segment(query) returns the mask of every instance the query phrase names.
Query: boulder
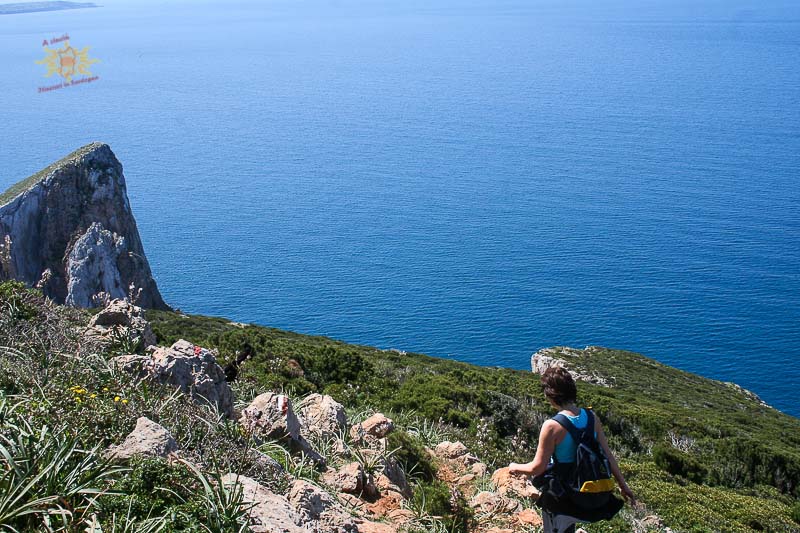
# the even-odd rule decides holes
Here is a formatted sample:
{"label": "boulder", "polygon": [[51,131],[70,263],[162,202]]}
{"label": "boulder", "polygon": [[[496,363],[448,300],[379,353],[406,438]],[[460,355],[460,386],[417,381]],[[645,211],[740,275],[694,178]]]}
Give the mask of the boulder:
{"label": "boulder", "polygon": [[118,299],[112,301],[90,320],[89,325],[83,335],[89,339],[105,345],[111,344],[121,337],[139,344],[143,349],[156,344],[156,338],[149,323],[145,318],[143,309],[130,303],[126,300]]}
{"label": "boulder", "polygon": [[135,429],[128,435],[123,443],[117,446],[112,446],[106,454],[111,458],[119,460],[127,460],[134,456],[165,457],[178,450],[177,443],[166,429],[145,417],[139,417],[136,423]]}
{"label": "boulder", "polygon": [[491,480],[497,488],[497,493],[501,495],[515,495],[524,498],[538,498],[540,492],[533,486],[530,476],[519,474],[510,474],[508,467],[504,467],[495,471],[492,476]]}
{"label": "boulder", "polygon": [[443,441],[437,445],[434,451],[435,455],[439,458],[449,460],[455,460],[463,456],[467,455],[468,451],[465,445],[460,442]]}
{"label": "boulder", "polygon": [[318,530],[333,533],[358,533],[358,529],[352,516],[328,493],[319,487],[303,480],[297,480],[291,485],[288,496],[288,501],[292,504],[307,523],[317,522]]}
{"label": "boulder", "polygon": [[285,497],[277,494],[248,477],[230,473],[223,477],[222,482],[228,486],[241,485],[244,502],[248,504],[248,510],[250,530],[256,533],[309,533],[310,529],[304,516],[294,508]]}
{"label": "boulder", "polygon": [[293,410],[291,401],[287,396],[268,392],[258,396],[242,411],[239,423],[243,429],[255,437],[258,441],[275,440],[287,444],[293,453],[302,453],[317,464],[324,464],[325,459],[314,450],[305,438],[301,434],[300,422]]}
{"label": "boulder", "polygon": [[214,352],[192,344],[184,340],[179,340],[170,347],[159,347],[151,352],[150,357],[121,359],[115,357],[114,364],[128,366],[134,371],[136,362],[141,363],[140,375],[159,383],[176,387],[198,403],[214,405],[223,415],[230,418],[233,414],[233,395],[221,367],[217,364]]}
{"label": "boulder", "polygon": [[245,430],[263,439],[279,440],[296,439],[300,437],[300,423],[292,408],[291,401],[287,396],[271,392],[267,392],[258,396],[242,411],[239,423]]}
{"label": "boulder", "polygon": [[326,473],[322,476],[324,482],[338,491],[350,494],[361,494],[365,489],[367,481],[367,477],[361,465],[357,462],[353,462],[345,465],[337,470],[333,470]]}
{"label": "boulder", "polygon": [[474,476],[479,477],[484,477],[487,473],[487,464],[480,462],[475,462],[471,467],[470,471]]}
{"label": "boulder", "polygon": [[466,485],[472,482],[476,478],[475,474],[469,473],[458,478],[457,482],[457,485]]}
{"label": "boulder", "polygon": [[473,496],[469,503],[470,508],[478,509],[483,512],[493,512],[498,508],[501,497],[496,493],[488,491],[482,491]]}
{"label": "boulder", "polygon": [[486,491],[482,491],[473,496],[469,503],[470,507],[484,513],[494,514],[503,513],[508,513],[516,511],[520,506],[519,502],[515,500],[498,494],[493,492]]}
{"label": "boulder", "polygon": [[514,518],[519,524],[526,526],[538,527],[542,525],[543,521],[541,516],[537,512],[532,509],[524,509],[515,515]]}
{"label": "boulder", "polygon": [[324,437],[337,437],[347,426],[347,420],[344,407],[330,396],[315,393],[308,396],[298,403],[298,414],[301,424],[301,431],[304,436],[314,435]]}
{"label": "boulder", "polygon": [[401,493],[406,497],[412,496],[412,490],[408,482],[404,472],[398,461],[392,457],[388,457],[383,459],[382,471],[378,476],[376,482],[378,488],[382,491],[393,491]]}
{"label": "boulder", "polygon": [[393,421],[381,413],[376,413],[364,421],[359,424],[353,425],[350,431],[350,435],[354,441],[371,440],[375,440],[384,438],[394,430],[394,426]]}
{"label": "boulder", "polygon": [[445,441],[438,444],[433,451],[433,455],[440,459],[454,463],[457,463],[465,467],[469,467],[480,462],[477,456],[470,453],[464,444],[460,442],[455,442]]}

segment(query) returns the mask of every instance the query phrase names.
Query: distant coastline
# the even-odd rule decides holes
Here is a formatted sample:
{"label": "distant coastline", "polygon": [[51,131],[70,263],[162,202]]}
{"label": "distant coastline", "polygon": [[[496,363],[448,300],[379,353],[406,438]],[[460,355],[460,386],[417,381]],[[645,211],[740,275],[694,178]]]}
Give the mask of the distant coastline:
{"label": "distant coastline", "polygon": [[6,15],[27,13],[62,10],[100,7],[94,3],[88,2],[52,1],[44,1],[40,2],[28,2],[4,4],[0,4],[0,15]]}

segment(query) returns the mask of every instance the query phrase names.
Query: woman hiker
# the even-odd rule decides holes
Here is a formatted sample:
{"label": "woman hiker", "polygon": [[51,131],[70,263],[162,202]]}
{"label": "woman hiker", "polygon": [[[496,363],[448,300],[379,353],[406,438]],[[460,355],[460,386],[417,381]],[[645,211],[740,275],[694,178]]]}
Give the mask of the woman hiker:
{"label": "woman hiker", "polygon": [[[573,378],[566,369],[559,367],[548,368],[542,375],[541,382],[545,396],[553,408],[566,417],[577,430],[585,429],[590,418],[594,420],[594,435],[602,450],[624,498],[634,505],[636,501],[635,496],[627,484],[614,456],[609,448],[600,420],[590,411],[576,406],[577,389]],[[552,476],[557,477],[564,468],[574,464],[578,445],[570,432],[553,418],[544,423],[541,429],[536,454],[532,462],[523,464],[513,463],[509,465],[510,474],[518,473],[538,477],[550,470]],[[608,518],[616,514],[623,503],[616,498],[611,497],[605,509],[600,510],[596,515],[587,515],[551,498],[543,497],[539,502],[543,508],[544,533],[574,533],[576,523],[580,521],[595,521],[601,518]]]}

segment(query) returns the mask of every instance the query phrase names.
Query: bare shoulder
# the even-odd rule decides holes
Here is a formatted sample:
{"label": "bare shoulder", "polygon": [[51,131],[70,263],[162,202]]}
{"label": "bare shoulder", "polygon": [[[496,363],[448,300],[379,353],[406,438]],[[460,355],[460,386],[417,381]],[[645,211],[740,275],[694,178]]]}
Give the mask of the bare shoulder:
{"label": "bare shoulder", "polygon": [[549,419],[544,422],[542,426],[542,430],[549,430],[551,431],[559,427],[562,427],[556,421],[552,419]]}
{"label": "bare shoulder", "polygon": [[543,423],[541,430],[541,435],[551,435],[555,436],[566,432],[562,425],[551,419],[549,419]]}

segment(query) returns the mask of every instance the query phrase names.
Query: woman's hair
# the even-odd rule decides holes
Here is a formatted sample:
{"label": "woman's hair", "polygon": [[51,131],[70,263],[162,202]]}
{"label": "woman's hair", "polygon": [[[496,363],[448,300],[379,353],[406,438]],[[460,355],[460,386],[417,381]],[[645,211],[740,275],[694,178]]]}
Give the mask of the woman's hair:
{"label": "woman's hair", "polygon": [[551,367],[543,372],[541,378],[541,384],[546,397],[558,405],[565,405],[576,401],[577,391],[575,383],[570,373],[565,369],[561,367]]}

